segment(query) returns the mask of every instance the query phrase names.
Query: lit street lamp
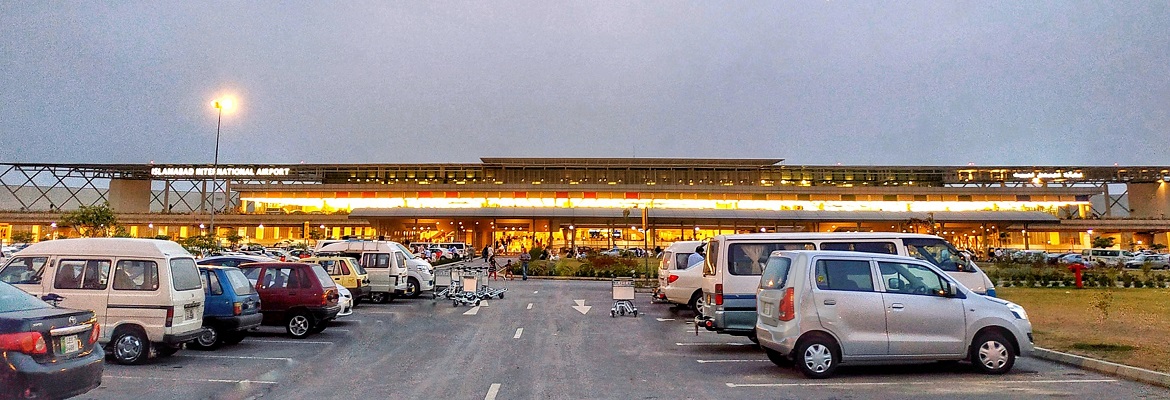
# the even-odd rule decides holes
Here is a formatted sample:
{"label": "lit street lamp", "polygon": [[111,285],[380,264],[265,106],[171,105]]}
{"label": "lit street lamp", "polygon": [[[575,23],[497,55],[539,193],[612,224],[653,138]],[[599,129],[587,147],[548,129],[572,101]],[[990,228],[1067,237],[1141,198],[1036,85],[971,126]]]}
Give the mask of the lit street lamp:
{"label": "lit street lamp", "polygon": [[217,191],[216,187],[218,164],[218,155],[221,127],[223,110],[232,108],[232,99],[214,100],[213,105],[217,110],[218,115],[214,157],[213,163],[212,186],[210,224],[210,228],[213,238],[216,234],[214,219],[216,210],[215,205],[215,195]]}

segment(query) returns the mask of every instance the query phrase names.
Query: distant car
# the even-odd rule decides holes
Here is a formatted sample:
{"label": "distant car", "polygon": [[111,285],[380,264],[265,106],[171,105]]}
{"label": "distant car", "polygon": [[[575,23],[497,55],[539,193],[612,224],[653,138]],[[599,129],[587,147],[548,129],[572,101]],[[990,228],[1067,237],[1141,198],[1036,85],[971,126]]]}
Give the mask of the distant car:
{"label": "distant car", "polygon": [[339,295],[338,303],[340,307],[340,311],[338,312],[337,317],[347,316],[353,313],[354,298],[349,290],[342,285],[336,285]]}
{"label": "distant car", "polygon": [[458,254],[452,251],[451,249],[438,246],[433,246],[428,249],[428,254],[432,257],[428,257],[433,261],[452,259],[457,259],[461,257]]}
{"label": "distant car", "polygon": [[1016,252],[1012,253],[1011,257],[1013,261],[1023,263],[1029,263],[1039,261],[1046,261],[1048,256],[1046,252],[1039,250],[1021,250]]}
{"label": "distant car", "polygon": [[261,262],[273,262],[274,260],[269,257],[243,254],[244,255],[228,255],[208,257],[198,260],[196,264],[203,265],[208,265],[232,267],[238,267],[243,264]]}
{"label": "distant car", "polygon": [[239,268],[205,265],[200,265],[199,269],[205,293],[205,305],[203,317],[204,332],[188,345],[190,348],[212,350],[224,344],[236,344],[243,340],[247,331],[260,326],[262,318],[260,313],[261,299],[243,272]]}
{"label": "distant car", "polygon": [[1061,256],[1058,260],[1058,264],[1084,264],[1088,266],[1084,259],[1082,255],[1078,253],[1074,253]]}
{"label": "distant car", "polygon": [[1143,267],[1145,263],[1149,262],[1151,269],[1166,269],[1170,268],[1170,258],[1165,254],[1138,254],[1131,260],[1125,262],[1124,267],[1126,268],[1139,269]]}
{"label": "distant car", "polygon": [[622,250],[618,248],[611,248],[613,249],[604,250],[600,251],[600,254],[615,257],[617,257],[621,255]]}
{"label": "distant car", "polygon": [[102,378],[105,353],[97,344],[100,334],[99,324],[92,311],[57,308],[7,283],[0,283],[0,398],[65,398],[83,394],[99,386]]}

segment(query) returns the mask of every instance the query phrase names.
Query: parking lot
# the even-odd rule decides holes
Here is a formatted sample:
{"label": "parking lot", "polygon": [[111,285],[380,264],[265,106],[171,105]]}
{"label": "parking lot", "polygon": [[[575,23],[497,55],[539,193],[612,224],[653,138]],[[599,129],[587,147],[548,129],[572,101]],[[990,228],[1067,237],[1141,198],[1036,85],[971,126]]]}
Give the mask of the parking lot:
{"label": "parking lot", "polygon": [[1170,398],[1170,391],[1033,358],[1022,358],[1008,375],[990,376],[973,373],[965,363],[845,368],[829,380],[808,380],[792,369],[777,368],[747,339],[694,330],[690,313],[664,304],[649,304],[648,295],[638,294],[639,317],[610,318],[611,292],[609,281],[489,281],[489,285],[510,288],[503,299],[493,299],[478,307],[453,307],[450,301],[434,301],[427,297],[382,304],[363,304],[323,332],[300,341],[288,338],[282,329],[268,327],[237,345],[210,352],[186,350],[139,367],[107,364],[102,385],[81,398],[116,399],[139,397],[162,398],[353,398],[357,397],[486,399],[537,398],[574,399],[591,398],[822,398],[1009,397]]}

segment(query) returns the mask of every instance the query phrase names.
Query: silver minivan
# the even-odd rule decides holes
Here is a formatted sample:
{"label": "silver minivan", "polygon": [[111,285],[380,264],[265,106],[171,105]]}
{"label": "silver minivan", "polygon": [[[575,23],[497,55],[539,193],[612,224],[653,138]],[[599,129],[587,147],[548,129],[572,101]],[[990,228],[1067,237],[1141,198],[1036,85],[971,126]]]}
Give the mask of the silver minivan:
{"label": "silver minivan", "polygon": [[1003,374],[1011,369],[1017,356],[1030,353],[1033,348],[1032,327],[1023,308],[1009,301],[976,294],[930,263],[912,257],[833,251],[776,251],[771,253],[762,274],[757,294],[756,336],[772,362],[782,366],[794,365],[809,378],[824,378],[832,375],[838,365],[933,361],[938,360],[970,360],[977,370],[990,374]]}

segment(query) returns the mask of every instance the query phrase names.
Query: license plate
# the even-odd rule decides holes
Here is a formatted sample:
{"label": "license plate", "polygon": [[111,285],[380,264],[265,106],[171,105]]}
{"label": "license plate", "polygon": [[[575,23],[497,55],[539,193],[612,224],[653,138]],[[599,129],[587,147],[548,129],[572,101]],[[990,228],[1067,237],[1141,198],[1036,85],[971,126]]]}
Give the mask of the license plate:
{"label": "license plate", "polygon": [[188,320],[194,319],[194,315],[196,308],[185,308],[185,319]]}
{"label": "license plate", "polygon": [[77,335],[71,335],[69,336],[65,336],[60,338],[61,349],[64,354],[74,353],[79,351],[81,342]]}

